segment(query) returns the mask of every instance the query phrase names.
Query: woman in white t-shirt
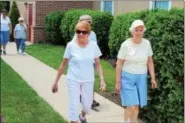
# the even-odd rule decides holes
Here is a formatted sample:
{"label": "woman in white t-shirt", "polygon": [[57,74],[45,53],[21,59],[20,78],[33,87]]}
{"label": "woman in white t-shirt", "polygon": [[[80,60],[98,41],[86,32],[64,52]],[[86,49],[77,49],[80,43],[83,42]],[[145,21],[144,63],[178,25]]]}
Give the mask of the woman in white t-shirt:
{"label": "woman in white t-shirt", "polygon": [[132,24],[130,28],[130,32],[132,33],[132,38],[130,38],[123,42],[120,49],[117,57],[116,76],[116,90],[118,94],[120,91],[122,106],[126,107],[124,110],[124,121],[136,122],[138,117],[139,110],[139,106],[142,107],[147,105],[147,70],[148,68],[151,78],[152,89],[157,87],[156,79],[155,78],[154,65],[152,57],[153,53],[150,43],[148,40],[143,38],[144,31],[146,30],[144,23],[140,20],[135,20]]}
{"label": "woman in white t-shirt", "polygon": [[[94,77],[95,77],[94,72],[94,61],[95,63],[96,67],[99,71],[100,80],[100,88],[103,92],[105,89],[105,85],[103,73],[103,70],[101,66],[99,57],[101,56],[101,52],[98,46],[95,42],[89,41],[88,39],[91,29],[90,25],[88,22],[84,21],[79,21],[81,22],[78,22],[75,28],[75,32],[77,36],[76,40],[68,43],[63,57],[63,60],[58,71],[58,73],[56,79],[52,88],[54,93],[58,91],[58,82],[60,77],[63,73],[65,68],[68,63],[67,81],[67,84],[69,96],[69,118],[71,122],[72,123],[77,123],[80,118],[81,123],[86,123],[86,119],[85,117],[87,113],[91,110],[91,107],[93,99]],[[80,116],[78,111],[80,102],[80,96],[81,94],[82,112]]]}
{"label": "woman in white t-shirt", "polygon": [[[91,26],[92,22],[92,17],[89,15],[81,15],[78,21],[85,21],[89,23]],[[94,31],[91,30],[91,31],[88,38],[89,38],[89,41],[93,41],[93,42],[97,43],[97,37]],[[94,108],[100,105],[99,102],[96,101],[94,96],[93,94],[93,99],[92,108]],[[77,37],[76,32],[72,40],[73,41],[75,41]]]}
{"label": "woman in white t-shirt", "polygon": [[[0,50],[0,55],[2,52],[5,56],[6,54],[6,46],[9,40],[12,27],[10,19],[7,15],[7,11],[4,9],[2,12],[0,22],[0,43],[1,47],[0,45],[1,49]],[[3,46],[3,50],[2,48]]]}

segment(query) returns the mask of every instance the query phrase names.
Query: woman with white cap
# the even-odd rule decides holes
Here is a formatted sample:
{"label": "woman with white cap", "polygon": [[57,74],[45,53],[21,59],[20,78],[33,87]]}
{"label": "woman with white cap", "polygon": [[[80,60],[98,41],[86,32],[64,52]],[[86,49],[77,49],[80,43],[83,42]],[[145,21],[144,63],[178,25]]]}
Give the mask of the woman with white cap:
{"label": "woman with white cap", "polygon": [[[10,19],[7,15],[7,11],[4,9],[3,9],[1,14],[0,25],[0,49],[1,47],[0,52],[1,55],[2,51],[4,55],[6,55],[6,46],[9,40],[11,31],[12,29],[12,27]],[[3,46],[3,51],[2,49]]]}
{"label": "woman with white cap", "polygon": [[[21,16],[18,20],[19,21],[18,25],[17,23],[14,29],[14,35],[16,46],[17,52],[18,54],[21,53],[24,55],[25,53],[25,48],[26,34],[27,30],[26,26],[24,22],[24,20]],[[21,52],[19,51],[20,47],[21,45]]]}
{"label": "woman with white cap", "polygon": [[130,122],[137,122],[138,115],[139,111],[139,107],[143,108],[142,107],[147,105],[147,70],[148,68],[151,78],[151,82],[152,88],[156,88],[157,86],[156,80],[155,77],[154,65],[152,57],[153,53],[150,42],[147,39],[143,38],[144,33],[146,29],[144,24],[142,20],[135,20],[132,24],[129,30],[131,31],[132,37],[123,42],[120,49],[117,57],[116,76],[116,89],[117,93],[120,93],[122,105],[123,107],[127,107],[124,110],[124,121],[127,122],[130,120]]}

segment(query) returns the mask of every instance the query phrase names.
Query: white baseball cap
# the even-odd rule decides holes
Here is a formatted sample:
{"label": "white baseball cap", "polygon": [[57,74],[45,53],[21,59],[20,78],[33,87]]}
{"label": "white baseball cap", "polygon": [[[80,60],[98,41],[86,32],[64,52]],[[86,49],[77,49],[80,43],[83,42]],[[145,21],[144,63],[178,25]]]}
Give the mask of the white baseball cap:
{"label": "white baseball cap", "polygon": [[18,21],[24,21],[24,18],[23,17],[19,17]]}
{"label": "white baseball cap", "polygon": [[134,31],[136,27],[141,26],[145,27],[144,28],[144,31],[146,31],[146,28],[143,21],[141,20],[134,20],[133,23],[132,22],[130,29],[129,27],[130,32],[133,32]]}

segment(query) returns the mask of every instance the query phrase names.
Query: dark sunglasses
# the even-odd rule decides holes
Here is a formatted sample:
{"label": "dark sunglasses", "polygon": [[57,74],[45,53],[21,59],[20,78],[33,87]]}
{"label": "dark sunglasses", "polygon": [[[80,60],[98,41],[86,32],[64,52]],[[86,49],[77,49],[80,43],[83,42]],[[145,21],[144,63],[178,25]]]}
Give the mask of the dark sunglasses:
{"label": "dark sunglasses", "polygon": [[83,33],[81,34],[86,35],[88,34],[88,31],[86,31],[76,30],[77,35],[78,34],[79,34]]}
{"label": "dark sunglasses", "polygon": [[86,21],[90,24],[91,24],[91,21]]}

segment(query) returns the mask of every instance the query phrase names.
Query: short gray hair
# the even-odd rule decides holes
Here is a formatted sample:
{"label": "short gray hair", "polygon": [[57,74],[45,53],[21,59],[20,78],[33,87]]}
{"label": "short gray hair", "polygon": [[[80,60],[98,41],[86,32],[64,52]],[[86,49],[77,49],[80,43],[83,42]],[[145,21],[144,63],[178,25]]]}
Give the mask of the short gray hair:
{"label": "short gray hair", "polygon": [[92,17],[89,15],[82,15],[81,17],[80,15],[79,21],[86,20],[84,21],[89,20],[92,24]]}

